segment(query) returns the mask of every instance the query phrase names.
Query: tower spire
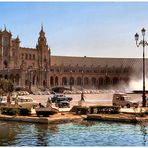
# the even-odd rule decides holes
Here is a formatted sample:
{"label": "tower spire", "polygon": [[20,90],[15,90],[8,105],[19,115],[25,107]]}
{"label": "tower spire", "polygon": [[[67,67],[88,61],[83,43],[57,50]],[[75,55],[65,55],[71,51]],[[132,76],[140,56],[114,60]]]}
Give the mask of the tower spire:
{"label": "tower spire", "polygon": [[43,24],[41,24],[41,31],[43,31]]}
{"label": "tower spire", "polygon": [[4,27],[4,31],[7,31],[6,26],[5,24]]}

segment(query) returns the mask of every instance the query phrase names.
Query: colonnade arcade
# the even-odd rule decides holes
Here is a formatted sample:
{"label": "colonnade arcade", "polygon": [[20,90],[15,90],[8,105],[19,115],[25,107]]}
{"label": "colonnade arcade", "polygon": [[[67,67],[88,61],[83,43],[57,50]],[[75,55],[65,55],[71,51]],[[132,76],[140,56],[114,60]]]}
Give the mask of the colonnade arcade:
{"label": "colonnade arcade", "polygon": [[10,73],[6,74],[0,74],[0,79],[3,79],[1,78],[6,79],[7,79],[11,80],[14,84],[15,86],[19,86],[21,82],[20,81],[20,74],[19,73],[13,74],[8,74]]}
{"label": "colonnade arcade", "polygon": [[108,87],[117,85],[122,82],[128,84],[130,77],[130,76],[132,72],[132,68],[128,67],[122,67],[124,66],[118,67],[107,67],[109,66],[101,67],[102,66],[96,67],[74,67],[68,66],[70,67],[58,67],[55,66],[51,68],[51,73],[49,81],[50,82],[50,86],[73,86],[77,87],[77,86],[89,88],[110,88]]}
{"label": "colonnade arcade", "polygon": [[131,68],[124,68],[118,67],[113,69],[107,68],[109,69],[103,68],[105,69],[97,70],[98,69],[88,67],[87,69],[85,66],[85,69],[81,67],[77,68],[76,67],[72,69],[71,67],[60,67],[52,66],[48,71],[36,69],[29,70],[25,69],[26,70],[21,69],[15,70],[3,70],[3,73],[0,73],[0,78],[3,78],[12,80],[16,86],[30,87],[32,86],[36,87],[41,86],[47,87],[62,86],[74,86],[80,88],[82,87],[87,88],[99,88],[97,89],[104,88],[108,88],[112,86],[115,86],[122,82],[128,84],[130,77],[131,71],[132,73]]}
{"label": "colonnade arcade", "polygon": [[50,79],[50,86],[56,86],[60,85],[65,86],[78,86],[83,87],[81,86],[88,88],[86,87],[99,88],[104,88],[117,85],[122,82],[127,83],[129,82],[129,78],[127,77],[110,77],[106,76],[98,77],[89,77],[91,76],[79,77],[81,76],[76,77],[70,76],[71,77],[65,76],[61,77],[55,76],[51,76]]}

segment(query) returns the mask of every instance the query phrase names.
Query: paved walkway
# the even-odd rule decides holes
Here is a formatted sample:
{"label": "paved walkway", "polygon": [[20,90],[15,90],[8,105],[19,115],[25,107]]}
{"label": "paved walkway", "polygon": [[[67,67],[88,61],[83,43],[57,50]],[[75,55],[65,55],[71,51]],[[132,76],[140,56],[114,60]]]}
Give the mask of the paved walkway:
{"label": "paved walkway", "polygon": [[136,108],[122,108],[121,107],[120,112],[125,113],[137,113],[148,112],[148,107],[140,107]]}

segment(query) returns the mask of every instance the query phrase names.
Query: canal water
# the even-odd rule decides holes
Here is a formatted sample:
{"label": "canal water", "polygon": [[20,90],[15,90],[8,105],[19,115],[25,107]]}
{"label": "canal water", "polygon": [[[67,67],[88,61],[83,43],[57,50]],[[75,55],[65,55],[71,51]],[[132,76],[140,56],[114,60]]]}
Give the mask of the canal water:
{"label": "canal water", "polygon": [[61,124],[43,125],[43,124],[22,123],[12,122],[1,122],[0,120],[0,146],[148,146],[148,125],[143,123],[144,124],[132,124],[105,122],[91,122],[86,121],[69,123]]}

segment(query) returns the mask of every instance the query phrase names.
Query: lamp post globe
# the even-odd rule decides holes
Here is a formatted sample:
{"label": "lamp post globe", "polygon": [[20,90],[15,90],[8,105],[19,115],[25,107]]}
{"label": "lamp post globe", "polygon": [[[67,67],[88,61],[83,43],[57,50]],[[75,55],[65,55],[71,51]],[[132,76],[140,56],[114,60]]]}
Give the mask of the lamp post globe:
{"label": "lamp post globe", "polygon": [[143,27],[141,31],[142,32],[142,36],[145,36],[145,33],[146,31]]}
{"label": "lamp post globe", "polygon": [[135,35],[135,37],[136,43],[139,39],[139,36],[137,32]]}

